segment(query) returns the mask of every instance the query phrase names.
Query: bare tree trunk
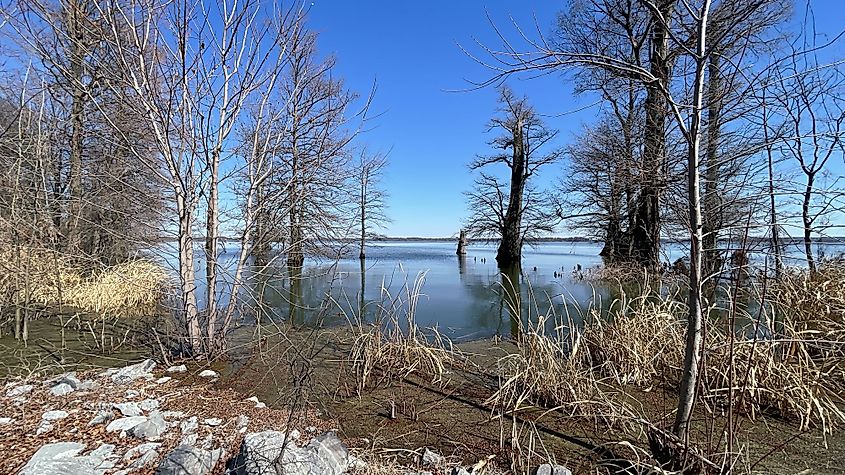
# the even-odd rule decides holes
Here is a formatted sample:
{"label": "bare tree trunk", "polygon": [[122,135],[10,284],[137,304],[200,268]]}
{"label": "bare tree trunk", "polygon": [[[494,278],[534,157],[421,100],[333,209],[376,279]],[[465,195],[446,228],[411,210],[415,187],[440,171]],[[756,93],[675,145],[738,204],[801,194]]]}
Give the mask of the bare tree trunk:
{"label": "bare tree trunk", "polygon": [[66,20],[68,24],[68,33],[70,37],[70,84],[72,105],[70,118],[72,131],[71,133],[70,162],[68,182],[69,186],[69,206],[66,232],[67,248],[73,251],[80,247],[81,240],[79,226],[82,210],[82,166],[85,90],[83,85],[84,37],[84,29],[82,23],[82,5],[76,1],[72,1],[66,7]]}
{"label": "bare tree trunk", "polygon": [[219,215],[219,202],[219,151],[214,151],[210,165],[209,190],[206,223],[205,257],[206,261],[206,315],[208,323],[208,336],[210,348],[214,347],[217,329],[217,299],[216,295],[218,251]]}
{"label": "bare tree trunk", "polygon": [[689,311],[687,324],[684,369],[681,381],[678,408],[673,427],[674,433],[680,437],[685,437],[694,405],[699,374],[702,340],[702,314],[701,295],[702,265],[702,243],[703,239],[702,228],[699,157],[701,136],[700,127],[703,101],[704,73],[706,58],[706,37],[710,0],[705,0],[698,19],[698,28],[695,85],[694,83],[692,115],[687,135],[689,143],[687,164],[688,174],[690,236],[690,286],[688,300]]}
{"label": "bare tree trunk", "polygon": [[521,226],[522,217],[523,195],[526,180],[524,140],[524,133],[522,120],[520,117],[513,132],[513,156],[512,160],[510,190],[508,206],[503,224],[502,237],[497,253],[496,259],[500,267],[509,267],[519,264],[521,260],[522,234]]}
{"label": "bare tree trunk", "polygon": [[193,239],[191,234],[193,222],[193,212],[186,197],[182,191],[177,191],[176,197],[179,228],[178,232],[179,244],[179,270],[182,295],[183,312],[187,329],[189,350],[194,354],[202,353],[202,337],[196,299],[196,289],[194,270]]}
{"label": "bare tree trunk", "polygon": [[361,174],[360,201],[360,246],[359,259],[365,259],[366,220],[367,198],[367,185],[368,179],[366,167],[362,166]]}
{"label": "bare tree trunk", "polygon": [[639,263],[647,267],[656,267],[659,263],[661,218],[659,203],[664,171],[666,148],[665,132],[667,115],[667,100],[662,88],[668,85],[671,67],[669,57],[669,37],[668,30],[675,7],[675,0],[662,0],[658,6],[660,15],[654,14],[651,47],[649,55],[650,71],[657,80],[646,85],[647,94],[644,106],[646,113],[641,191],[638,199],[636,213],[636,225],[632,234],[634,257]]}
{"label": "bare tree trunk", "polygon": [[813,220],[810,214],[810,205],[812,197],[815,178],[815,174],[808,174],[805,189],[803,193],[802,208],[803,240],[807,264],[811,275],[816,273],[816,264],[812,248],[812,228]]}
{"label": "bare tree trunk", "polygon": [[703,205],[703,275],[705,279],[714,276],[720,272],[722,260],[719,245],[719,235],[722,225],[720,199],[718,192],[718,186],[720,179],[719,148],[721,125],[722,94],[720,65],[718,55],[713,54],[709,58],[708,70],[709,74],[707,92],[708,101],[707,140]]}
{"label": "bare tree trunk", "polygon": [[762,124],[767,157],[768,187],[770,207],[770,227],[772,248],[775,258],[775,278],[779,280],[782,274],[783,265],[781,245],[779,239],[779,226],[778,222],[774,181],[774,165],[772,145],[770,141],[768,122],[768,113],[766,97],[766,89],[764,85],[763,93],[762,110]]}

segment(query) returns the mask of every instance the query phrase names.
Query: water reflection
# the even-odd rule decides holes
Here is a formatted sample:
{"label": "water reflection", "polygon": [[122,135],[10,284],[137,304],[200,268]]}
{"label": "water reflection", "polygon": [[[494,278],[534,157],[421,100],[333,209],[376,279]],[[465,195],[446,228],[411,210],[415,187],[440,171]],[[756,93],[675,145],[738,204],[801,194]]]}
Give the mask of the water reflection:
{"label": "water reflection", "polygon": [[[245,324],[254,324],[256,319],[286,320],[299,325],[332,325],[360,319],[373,322],[387,295],[393,298],[403,294],[418,277],[425,276],[415,315],[417,325],[436,328],[454,339],[470,339],[494,336],[517,336],[541,316],[549,316],[550,327],[569,322],[569,316],[577,323],[581,314],[592,308],[604,313],[620,294],[619,284],[592,284],[579,278],[578,268],[585,270],[601,264],[600,245],[586,242],[546,243],[524,250],[522,268],[499,269],[495,262],[495,246],[469,244],[465,257],[455,255],[453,242],[392,242],[374,244],[368,247],[366,260],[362,261],[354,255],[336,262],[308,260],[302,268],[288,268],[283,257],[270,260],[266,267],[254,269],[240,299],[246,302]],[[220,291],[221,300],[229,298],[224,291]],[[755,308],[747,308],[749,313],[758,313]],[[196,272],[201,276],[205,270],[200,267]]]}

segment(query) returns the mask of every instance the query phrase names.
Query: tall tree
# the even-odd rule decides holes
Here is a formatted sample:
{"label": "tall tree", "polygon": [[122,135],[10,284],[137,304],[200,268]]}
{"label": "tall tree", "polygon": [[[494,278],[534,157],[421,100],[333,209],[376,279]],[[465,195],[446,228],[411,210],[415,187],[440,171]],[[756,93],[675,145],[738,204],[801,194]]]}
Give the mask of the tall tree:
{"label": "tall tree", "polygon": [[[561,150],[542,151],[556,136],[558,132],[546,128],[538,114],[525,97],[519,98],[508,87],[502,87],[499,92],[499,115],[490,122],[490,130],[500,130],[501,134],[492,140],[491,146],[500,151],[488,156],[480,156],[470,164],[470,170],[479,170],[497,164],[506,165],[508,177],[507,192],[503,192],[502,187],[492,175],[482,173],[482,177],[477,183],[476,192],[470,194],[471,217],[468,229],[476,234],[495,232],[500,239],[496,260],[502,268],[520,264],[523,244],[532,233],[541,229],[551,229],[554,223],[550,223],[551,215],[546,213],[545,219],[532,219],[540,216],[526,216],[526,212],[543,214],[545,200],[526,193],[528,183],[541,168],[558,161],[562,154]],[[507,203],[504,210],[496,210],[504,199]],[[492,218],[496,222],[495,226],[486,225]]]}

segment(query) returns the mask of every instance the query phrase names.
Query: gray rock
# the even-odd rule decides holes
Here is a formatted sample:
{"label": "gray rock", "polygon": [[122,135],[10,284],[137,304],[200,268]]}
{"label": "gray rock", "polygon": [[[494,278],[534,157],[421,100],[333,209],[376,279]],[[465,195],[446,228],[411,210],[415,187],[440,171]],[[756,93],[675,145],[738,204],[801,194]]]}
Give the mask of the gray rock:
{"label": "gray rock", "polygon": [[46,420],[42,420],[36,429],[36,435],[40,435],[48,432],[52,430],[53,426],[50,422]]}
{"label": "gray rock", "polygon": [[159,401],[156,399],[145,399],[139,403],[140,409],[146,412],[153,411],[159,407]]}
{"label": "gray rock", "polygon": [[179,445],[163,459],[157,468],[156,475],[204,475],[210,473],[214,468],[222,457],[224,453],[224,449],[209,450],[205,450],[195,447]]}
{"label": "gray rock", "polygon": [[155,450],[151,450],[146,452],[127,466],[125,470],[115,472],[115,475],[126,475],[134,473],[142,468],[153,465],[155,463],[160,459],[160,454]]}
{"label": "gray rock", "polygon": [[74,387],[69,384],[65,383],[60,383],[50,388],[50,393],[54,396],[64,396],[71,393],[75,391]]}
{"label": "gray rock", "polygon": [[185,416],[186,415],[184,412],[180,411],[164,411],[160,413],[163,414],[161,415],[167,419],[170,418],[181,418]]}
{"label": "gray rock", "polygon": [[145,454],[151,451],[154,451],[159,448],[162,444],[153,442],[149,442],[147,443],[143,443],[126,451],[123,457],[123,461],[128,461]]}
{"label": "gray rock", "polygon": [[184,365],[172,366],[166,369],[167,374],[168,373],[182,373],[187,372],[187,367],[183,364]]}
{"label": "gray rock", "polygon": [[101,424],[111,421],[114,417],[114,413],[110,410],[100,410],[88,424],[89,426]]}
{"label": "gray rock", "polygon": [[191,446],[197,446],[198,440],[198,434],[196,433],[192,433],[183,437],[180,443],[180,445]]}
{"label": "gray rock", "polygon": [[135,425],[130,431],[134,437],[144,440],[157,440],[163,433],[167,431],[168,426],[167,423],[158,411],[153,411],[147,419],[147,420]]}
{"label": "gray rock", "polygon": [[21,475],[64,475],[69,474],[92,475],[101,475],[107,472],[114,464],[106,460],[107,454],[103,451],[97,453],[97,449],[85,457],[77,455],[85,448],[84,444],[73,442],[60,442],[42,446],[30,459],[19,473]]}
{"label": "gray rock", "polygon": [[199,373],[199,377],[212,379],[210,378],[218,378],[219,374],[215,371],[208,369],[206,369]]}
{"label": "gray rock", "polygon": [[136,390],[132,389],[130,389],[125,392],[125,397],[129,399],[132,399],[140,396],[140,392]]}
{"label": "gray rock", "polygon": [[98,389],[100,384],[95,381],[88,380],[83,382],[82,382],[76,389],[80,391],[92,391]]}
{"label": "gray rock", "polygon": [[14,398],[26,395],[30,393],[34,389],[34,385],[30,384],[23,385],[18,385],[11,388],[6,391],[6,396],[10,398]]}
{"label": "gray rock", "polygon": [[126,384],[140,378],[150,375],[150,373],[156,364],[153,360],[148,359],[139,363],[121,368],[111,375],[112,381],[118,384]]}
{"label": "gray rock", "polygon": [[75,390],[79,388],[82,383],[76,376],[76,372],[68,372],[51,381],[49,385],[54,386],[61,384],[67,384]]}
{"label": "gray rock", "polygon": [[536,468],[532,471],[532,475],[572,475],[572,472],[568,468],[558,465],[546,464],[542,464]]}
{"label": "gray rock", "polygon": [[425,447],[421,460],[423,465],[434,466],[440,465],[444,461],[443,457],[439,454]]}
{"label": "gray rock", "polygon": [[204,424],[213,427],[219,426],[223,423],[222,419],[218,418],[208,418],[203,420]]}
{"label": "gray rock", "polygon": [[314,450],[319,458],[324,461],[327,466],[331,471],[322,473],[333,473],[338,475],[344,472],[347,464],[348,456],[348,450],[334,432],[329,432],[317,437],[310,442],[306,448]]}
{"label": "gray rock", "polygon": [[113,454],[115,447],[113,444],[102,444],[96,449],[91,452],[88,456],[98,457],[104,459],[116,457],[117,456]]}
{"label": "gray rock", "polygon": [[180,423],[180,429],[183,434],[189,434],[193,433],[197,430],[198,426],[198,419],[196,416],[192,416],[185,420]]}
{"label": "gray rock", "polygon": [[46,421],[53,421],[63,419],[69,415],[68,412],[61,410],[51,410],[53,411],[48,411],[42,414],[42,419]]}
{"label": "gray rock", "polygon": [[[240,452],[230,465],[230,473],[238,475],[255,475],[278,472],[274,466],[274,461],[282,454],[283,448],[286,452],[292,450],[302,450],[297,448],[290,436],[286,436],[285,432],[268,430],[260,432],[245,434]],[[288,473],[287,469],[284,473]]]}
{"label": "gray rock", "polygon": [[466,468],[460,467],[454,467],[447,473],[450,475],[470,475],[470,472],[465,469]]}
{"label": "gray rock", "polygon": [[129,402],[119,403],[113,404],[113,408],[118,410],[122,415],[126,417],[130,417],[139,416],[143,414],[141,408],[137,402]]}
{"label": "gray rock", "polygon": [[148,418],[145,416],[135,416],[133,417],[124,417],[113,421],[105,428],[109,432],[125,432],[130,430],[141,423],[146,422]]}

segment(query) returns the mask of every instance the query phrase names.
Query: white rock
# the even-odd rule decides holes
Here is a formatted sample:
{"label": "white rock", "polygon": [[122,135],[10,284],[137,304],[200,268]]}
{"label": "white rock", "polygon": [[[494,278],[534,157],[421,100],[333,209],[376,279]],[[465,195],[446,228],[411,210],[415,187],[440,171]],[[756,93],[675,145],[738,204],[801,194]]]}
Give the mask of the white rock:
{"label": "white rock", "polygon": [[249,417],[245,415],[239,415],[237,419],[237,423],[236,426],[240,434],[241,433],[245,433],[248,427],[249,423]]}
{"label": "white rock", "polygon": [[118,410],[123,416],[127,417],[131,417],[138,416],[142,415],[142,410],[138,403],[129,401],[131,402],[117,403],[113,404],[113,408]]}
{"label": "white rock", "polygon": [[153,411],[159,407],[159,401],[156,399],[145,399],[139,403],[140,409],[147,412]]}
{"label": "white rock", "polygon": [[27,384],[25,385],[21,385],[15,386],[8,390],[7,389],[6,396],[12,398],[23,396],[29,394],[33,389],[35,385]]}
{"label": "white rock", "polygon": [[40,435],[48,432],[52,430],[53,426],[50,422],[46,420],[42,420],[39,425],[36,429],[36,435]]}
{"label": "white rock", "polygon": [[219,374],[215,371],[208,369],[206,369],[199,373],[199,377],[206,378],[218,378]]}
{"label": "white rock", "polygon": [[42,419],[46,421],[53,421],[63,419],[69,415],[68,412],[61,410],[51,410],[53,411],[48,411],[42,414]]}
{"label": "white rock", "polygon": [[140,396],[140,392],[136,390],[132,389],[130,389],[125,392],[125,397],[129,399],[131,399],[136,398]]}
{"label": "white rock", "polygon": [[110,410],[100,410],[88,424],[89,426],[101,424],[110,421],[114,418],[114,413]]}
{"label": "white rock", "polygon": [[156,384],[164,384],[172,380],[172,377],[168,376],[164,376],[160,378],[159,377],[156,381]]}
{"label": "white rock", "polygon": [[204,423],[209,426],[215,427],[221,425],[223,421],[219,418],[206,418],[208,419],[204,419]]}
{"label": "white rock", "polygon": [[183,434],[190,434],[196,431],[198,427],[198,419],[195,415],[185,420],[180,423],[180,429]]}
{"label": "white rock", "polygon": [[558,465],[546,464],[542,464],[532,471],[532,475],[572,475],[572,472],[568,468]]}
{"label": "white rock", "polygon": [[184,365],[172,366],[166,369],[167,374],[168,373],[182,373],[187,372],[187,367],[183,364]]}
{"label": "white rock", "polygon": [[145,416],[135,416],[133,417],[124,417],[113,421],[105,428],[109,432],[123,432],[128,431],[140,424],[147,421],[148,418]]}
{"label": "white rock", "polygon": [[7,417],[0,417],[0,425],[7,425],[12,424],[13,421],[14,423],[14,419]]}
{"label": "white rock", "polygon": [[72,442],[59,442],[42,446],[30,459],[19,473],[21,475],[57,475],[72,474],[101,475],[114,466],[108,461],[100,454],[95,455],[96,450],[87,456],[77,456],[85,448],[84,444]]}
{"label": "white rock", "polygon": [[253,396],[245,400],[255,403],[255,408],[265,408],[267,407],[265,403],[261,402],[257,397],[258,396]]}
{"label": "white rock", "polygon": [[437,466],[443,463],[444,459],[441,455],[425,447],[421,460],[423,464],[429,466]]}
{"label": "white rock", "polygon": [[111,375],[112,381],[119,384],[125,384],[148,375],[157,364],[150,358],[139,363],[121,368]]}
{"label": "white rock", "polygon": [[54,396],[64,396],[71,393],[75,391],[74,387],[69,384],[65,383],[61,383],[54,386],[50,389],[50,393]]}
{"label": "white rock", "polygon": [[123,457],[123,461],[128,461],[136,457],[143,455],[149,451],[158,449],[162,444],[154,442],[146,442],[148,443],[143,443],[126,451]]}
{"label": "white rock", "polygon": [[186,415],[184,412],[180,411],[164,411],[161,413],[164,418],[169,419],[178,418],[182,418]]}

